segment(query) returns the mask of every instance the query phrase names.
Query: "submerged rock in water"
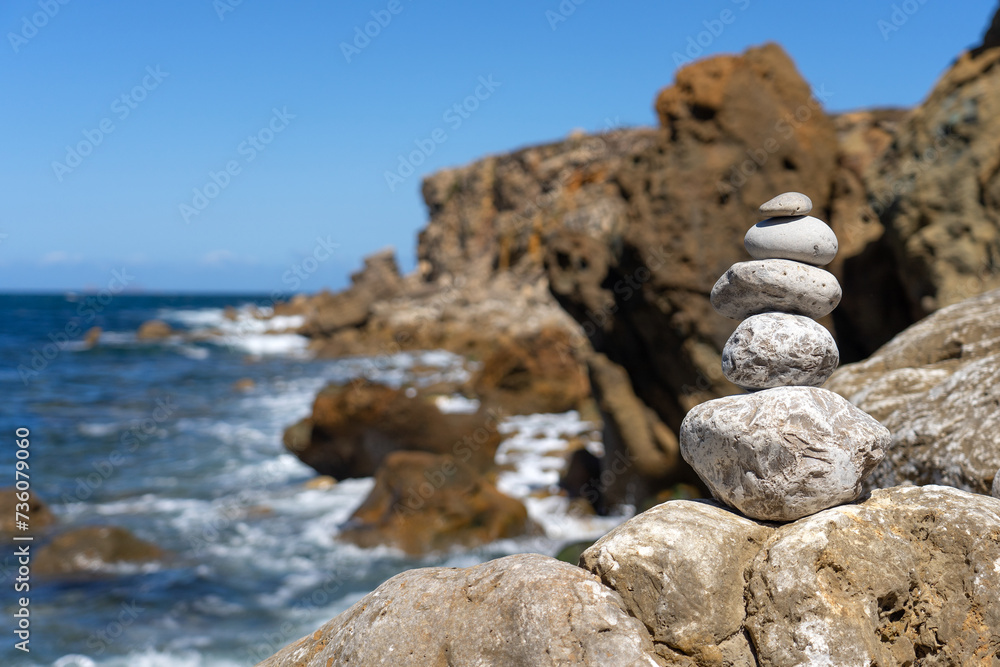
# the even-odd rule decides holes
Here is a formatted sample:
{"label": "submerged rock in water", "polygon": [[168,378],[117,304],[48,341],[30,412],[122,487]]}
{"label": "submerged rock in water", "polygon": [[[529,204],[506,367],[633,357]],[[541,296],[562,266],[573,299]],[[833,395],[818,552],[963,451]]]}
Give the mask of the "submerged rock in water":
{"label": "submerged rock in water", "polygon": [[339,479],[372,476],[388,454],[400,450],[407,450],[454,455],[460,448],[465,462],[479,470],[490,468],[501,437],[497,429],[500,412],[484,409],[474,414],[442,413],[429,398],[420,394],[410,395],[404,390],[359,380],[349,385],[330,385],[320,391],[315,400],[311,416],[286,429],[283,439],[286,448],[319,473]]}
{"label": "submerged rock in water", "polygon": [[[21,518],[16,516],[14,512],[19,511],[28,517],[28,524],[32,530],[47,528],[55,523],[56,519],[46,503],[41,500],[34,491],[18,491],[13,487],[0,488],[0,535],[22,533],[17,528],[17,520]],[[26,507],[21,504],[25,502],[22,498],[27,498]]]}
{"label": "submerged rock in water", "polygon": [[166,553],[155,545],[140,539],[124,528],[113,526],[90,526],[65,532],[40,548],[33,563],[33,572],[45,577],[60,577],[107,572],[111,566],[125,564],[138,564],[162,558]]}
{"label": "submerged rock in water", "polygon": [[394,577],[327,624],[260,663],[261,667],[324,667],[335,665],[421,667],[452,665],[514,665],[526,667],[560,665],[654,667],[661,664],[653,659],[651,640],[640,622],[626,613],[620,596],[584,570],[537,553],[505,557],[470,568],[429,568],[410,570]]}
{"label": "submerged rock in water", "polygon": [[167,323],[161,320],[150,320],[141,324],[136,333],[137,340],[158,340],[168,338],[176,332]]}
{"label": "submerged rock in water", "polygon": [[421,452],[400,451],[388,454],[375,475],[375,487],[340,532],[339,537],[363,547],[386,545],[397,547],[414,556],[459,545],[473,547],[503,538],[516,537],[524,532],[528,523],[527,512],[522,502],[501,493],[485,478],[452,456],[444,456]]}

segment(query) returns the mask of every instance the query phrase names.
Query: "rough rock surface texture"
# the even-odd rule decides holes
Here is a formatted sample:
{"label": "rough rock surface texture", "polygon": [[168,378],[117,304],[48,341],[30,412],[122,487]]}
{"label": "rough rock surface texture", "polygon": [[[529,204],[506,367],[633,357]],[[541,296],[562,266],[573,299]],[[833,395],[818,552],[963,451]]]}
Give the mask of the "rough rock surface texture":
{"label": "rough rock surface texture", "polygon": [[883,458],[890,441],[887,429],[840,396],[828,390],[810,387],[781,387],[746,395],[726,397],[702,404],[691,410],[681,426],[680,445],[682,456],[696,470],[715,497],[750,517],[778,521],[791,521],[832,506],[854,500],[861,494],[863,482]]}
{"label": "rough rock surface texture", "polygon": [[726,271],[713,287],[710,297],[712,305],[721,314],[732,319],[743,320],[749,316],[768,311],[780,311],[816,318],[821,318],[831,313],[841,301],[842,293],[839,283],[833,275],[823,269],[784,259],[770,259],[736,263]]}
{"label": "rough rock surface texture", "polygon": [[[878,489],[861,502],[829,509],[789,524],[775,525],[748,520],[708,502],[670,501],[629,520],[582,553],[579,568],[536,554],[511,556],[466,569],[434,568],[411,570],[392,578],[341,615],[260,663],[264,667],[327,667],[334,664],[368,665],[682,665],[687,667],[823,665],[841,667],[928,665],[996,665],[1000,633],[1000,567],[1000,499],[939,486]],[[253,647],[262,658],[278,647]]]}
{"label": "rough rock surface texture", "polygon": [[1000,131],[1000,50],[989,39],[983,48],[960,55],[922,104],[909,112],[899,125],[892,144],[869,168],[866,174],[870,196],[886,233],[879,241],[887,250],[895,269],[895,281],[903,286],[903,304],[915,318],[1000,285],[1000,144],[993,140]]}
{"label": "rough rock surface texture", "polygon": [[754,665],[748,637],[742,630],[746,619],[744,580],[750,564],[774,529],[710,503],[678,500],[659,505],[641,514],[604,536],[582,554],[580,566],[599,576],[606,585],[619,592],[629,613],[643,622],[655,641],[657,652],[672,664],[683,655],[694,656],[709,664]]}
{"label": "rough rock surface texture", "polygon": [[429,568],[412,570],[397,575],[322,627],[260,663],[260,667],[327,667],[331,665],[398,665],[402,667],[445,667],[449,665],[502,665],[537,666],[576,665],[611,667],[653,667],[664,664],[653,657],[651,640],[640,622],[627,614],[620,596],[600,583],[597,577],[580,568],[536,553],[506,557],[469,568]]}
{"label": "rough rock surface texture", "polygon": [[1000,501],[947,487],[927,486],[877,490],[865,503],[833,508],[776,530],[750,568],[746,625],[762,665],[832,665],[847,667],[873,665],[996,665],[1000,633],[1000,567]]}
{"label": "rough rock surface texture", "polygon": [[884,487],[908,482],[946,484],[979,493],[987,493],[1000,465],[1000,290],[995,290],[939,310],[894,338],[868,360],[841,368],[827,381],[826,388],[838,392],[892,430],[892,445],[886,458],[871,477],[870,485]]}
{"label": "rough rock surface texture", "polygon": [[722,370],[726,377],[736,385],[749,389],[764,389],[791,385],[810,386],[821,386],[835,370],[839,362],[839,351],[833,338],[827,330],[812,320],[804,316],[773,312],[751,316],[738,326],[724,347],[722,357]]}
{"label": "rough rock surface texture", "polygon": [[419,555],[460,545],[471,548],[499,539],[519,536],[525,531],[528,521],[526,509],[522,503],[501,493],[488,480],[453,456],[443,456],[425,452],[399,451],[388,455],[376,473],[374,488],[341,530],[339,537],[363,547],[382,545],[394,546],[412,555]]}

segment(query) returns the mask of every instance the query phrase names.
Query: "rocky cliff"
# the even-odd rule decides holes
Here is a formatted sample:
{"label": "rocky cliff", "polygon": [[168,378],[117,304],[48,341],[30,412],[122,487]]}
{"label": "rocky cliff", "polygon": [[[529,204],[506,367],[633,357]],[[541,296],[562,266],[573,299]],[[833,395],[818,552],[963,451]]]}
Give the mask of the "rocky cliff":
{"label": "rocky cliff", "polygon": [[481,357],[496,349],[497,339],[529,348],[544,330],[562,332],[561,354],[574,366],[589,368],[590,387],[602,411],[609,454],[642,459],[625,484],[618,475],[608,489],[611,502],[634,501],[654,490],[693,477],[676,455],[676,434],[685,412],[703,401],[739,391],[719,373],[720,352],[735,323],[712,312],[708,296],[716,277],[744,256],[738,244],[715,241],[739,238],[755,219],[755,206],[782,191],[808,192],[818,216],[828,221],[840,240],[840,254],[830,269],[844,287],[840,309],[822,322],[835,334],[843,362],[860,360],[929,312],[1000,284],[1000,149],[991,138],[1000,120],[1000,49],[989,35],[981,46],[961,56],[920,106],[911,110],[862,111],[831,117],[823,110],[829,91],[810,88],[781,47],[771,43],[734,56],[718,56],[686,66],[654,100],[660,127],[620,129],[494,156],[428,177],[422,187],[430,218],[418,241],[419,270],[401,279],[389,255],[372,259],[344,294],[315,297],[297,306],[310,316],[304,331],[314,337],[314,348],[327,354],[380,354],[408,348],[441,347]]}

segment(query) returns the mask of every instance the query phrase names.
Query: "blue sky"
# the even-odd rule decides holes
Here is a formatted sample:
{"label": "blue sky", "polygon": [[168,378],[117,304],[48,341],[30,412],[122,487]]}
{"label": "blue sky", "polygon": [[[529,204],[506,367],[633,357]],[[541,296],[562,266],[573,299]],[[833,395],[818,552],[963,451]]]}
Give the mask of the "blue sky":
{"label": "blue sky", "polygon": [[[917,104],[960,51],[978,43],[994,10],[995,2],[926,0],[777,3],[763,0],[713,0],[709,2],[574,0],[487,2],[384,0],[349,2],[234,0],[164,0],[158,1],[6,0],[0,6],[3,151],[0,158],[0,290],[102,288],[117,270],[133,277],[130,288],[160,291],[307,291],[343,286],[364,255],[392,244],[405,270],[414,265],[416,234],[426,221],[419,180],[429,173],[518,147],[562,139],[572,130],[656,124],[652,103],[658,90],[672,82],[678,55],[731,53],[772,40],[785,46],[810,84],[833,92],[828,111]],[[429,154],[407,177],[387,183],[386,172],[409,173],[399,160],[422,145]],[[452,108],[479,94],[469,108]]]}

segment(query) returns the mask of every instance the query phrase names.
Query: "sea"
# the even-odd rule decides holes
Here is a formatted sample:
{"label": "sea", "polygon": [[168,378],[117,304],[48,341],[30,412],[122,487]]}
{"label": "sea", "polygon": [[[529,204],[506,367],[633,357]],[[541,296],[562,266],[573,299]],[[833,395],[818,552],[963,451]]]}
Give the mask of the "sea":
{"label": "sea", "polygon": [[[316,392],[328,383],[347,383],[358,376],[395,386],[415,382],[464,381],[473,369],[467,359],[439,350],[339,359],[313,359],[306,339],[292,332],[302,323],[298,317],[270,317],[267,296],[110,294],[106,293],[0,294],[0,487],[26,486],[50,507],[57,524],[44,530],[28,525],[29,542],[0,537],[0,665],[69,667],[252,666],[336,616],[393,575],[416,567],[466,567],[509,554],[531,552],[555,555],[564,545],[600,536],[629,516],[629,508],[610,518],[577,513],[555,490],[568,436],[582,439],[594,453],[601,453],[600,432],[574,412],[510,417],[499,427],[508,436],[497,455],[504,468],[498,488],[524,501],[538,529],[532,536],[413,559],[392,548],[363,549],[337,540],[339,527],[372,489],[372,479],[347,479],[325,488],[310,483],[317,475],[282,447],[282,430],[309,414]],[[54,534],[88,526],[119,526],[164,550],[153,563],[102,565],[84,576],[56,580],[21,571],[15,551],[28,543],[33,557]],[[136,329],[151,318],[166,321],[178,333],[162,340],[137,340]],[[441,410],[472,411],[476,400],[454,394],[438,399]],[[95,326],[103,330],[97,345],[87,346],[81,333]],[[17,461],[28,466],[17,479]]]}

